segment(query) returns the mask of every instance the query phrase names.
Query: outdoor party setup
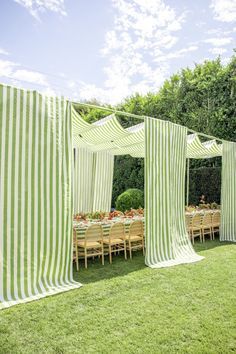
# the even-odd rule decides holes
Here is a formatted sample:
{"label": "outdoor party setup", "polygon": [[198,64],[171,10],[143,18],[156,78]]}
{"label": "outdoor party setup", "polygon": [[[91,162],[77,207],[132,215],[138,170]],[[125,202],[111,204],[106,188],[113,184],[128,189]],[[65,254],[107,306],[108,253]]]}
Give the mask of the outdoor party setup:
{"label": "outdoor party setup", "polygon": [[[195,253],[187,234],[184,216],[184,200],[186,160],[190,158],[206,158],[222,156],[221,232],[220,241],[236,241],[236,143],[224,141],[210,137],[210,141],[202,143],[199,136],[204,135],[191,131],[187,128],[167,121],[134,115],[123,112],[116,112],[122,115],[141,119],[142,123],[126,129],[121,126],[115,112],[110,110],[112,114],[92,124],[87,123],[78,113],[79,106],[87,104],[71,102],[61,97],[50,97],[34,91],[24,90],[0,84],[0,284],[0,309],[80,287],[81,285],[73,280],[72,271],[72,212],[101,210],[110,212],[114,161],[114,156],[127,154],[145,159],[145,241],[146,247],[145,264],[152,268],[158,268],[199,261],[203,258]],[[108,107],[95,107],[108,111]]]}

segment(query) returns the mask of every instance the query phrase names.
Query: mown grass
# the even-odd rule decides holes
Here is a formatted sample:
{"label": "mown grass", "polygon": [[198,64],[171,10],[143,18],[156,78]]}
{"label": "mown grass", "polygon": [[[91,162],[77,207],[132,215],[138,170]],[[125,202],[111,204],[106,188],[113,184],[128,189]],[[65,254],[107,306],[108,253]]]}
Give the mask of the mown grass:
{"label": "mown grass", "polygon": [[79,273],[75,273],[75,279],[84,284],[82,288],[34,302],[23,305],[19,305],[0,312],[0,353],[103,353],[195,353],[231,353],[236,352],[236,246],[231,244],[221,244],[216,240],[202,245],[198,244],[194,247],[206,259],[195,264],[177,266],[172,268],[155,270],[150,269],[145,266],[143,256],[139,253],[135,254],[133,260],[124,261],[122,257],[114,257],[114,263],[110,266],[107,259],[104,268],[97,262],[89,264],[89,270],[82,269]]}

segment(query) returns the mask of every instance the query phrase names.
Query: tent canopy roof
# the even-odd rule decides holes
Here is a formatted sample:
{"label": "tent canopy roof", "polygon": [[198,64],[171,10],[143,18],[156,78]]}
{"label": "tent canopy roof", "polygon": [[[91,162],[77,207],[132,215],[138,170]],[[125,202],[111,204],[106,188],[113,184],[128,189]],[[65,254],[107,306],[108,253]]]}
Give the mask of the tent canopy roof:
{"label": "tent canopy roof", "polygon": [[[85,147],[94,152],[101,151],[108,151],[114,155],[123,155],[128,154],[134,157],[145,157],[145,126],[143,122],[126,129],[122,127],[114,113],[91,124],[85,121],[78,113],[72,104],[72,115],[73,141],[74,147]],[[216,140],[210,140],[202,143],[198,135],[196,134],[191,134],[187,136],[187,158],[194,158],[198,159],[203,158],[209,158],[218,156],[222,156],[222,144],[217,144]]]}

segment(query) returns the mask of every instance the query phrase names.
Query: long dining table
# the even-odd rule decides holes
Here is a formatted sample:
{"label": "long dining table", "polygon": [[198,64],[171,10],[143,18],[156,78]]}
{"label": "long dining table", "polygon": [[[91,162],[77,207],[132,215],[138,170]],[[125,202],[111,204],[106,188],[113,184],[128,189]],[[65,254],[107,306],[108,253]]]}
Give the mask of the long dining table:
{"label": "long dining table", "polygon": [[[109,235],[109,231],[111,227],[114,223],[120,222],[124,223],[125,229],[125,231],[128,235],[130,223],[136,220],[141,220],[145,223],[145,219],[144,216],[125,217],[120,217],[114,218],[111,220],[106,219],[102,220],[83,220],[79,221],[74,219],[73,223],[74,237],[76,234],[76,239],[82,239],[85,237],[85,233],[89,226],[93,225],[94,224],[99,224],[101,225],[103,229],[103,233],[104,237],[105,237]],[[200,210],[196,210],[191,212],[185,212],[186,215],[188,215],[192,216],[196,214],[199,214],[204,215],[205,213],[209,213],[213,214],[215,212],[220,212],[220,210],[214,210],[210,209],[202,210],[204,209]]]}
{"label": "long dining table", "polygon": [[129,227],[132,222],[136,220],[142,220],[144,223],[144,217],[140,216],[134,216],[136,217],[128,218],[124,217],[114,218],[112,220],[108,220],[96,221],[95,220],[91,221],[80,221],[74,220],[73,223],[73,229],[77,239],[82,239],[85,237],[85,233],[89,226],[93,225],[94,224],[99,224],[101,225],[103,229],[103,233],[104,237],[108,236],[109,234],[110,229],[112,225],[118,222],[120,222],[124,223],[125,228],[125,232],[128,233],[129,231]]}

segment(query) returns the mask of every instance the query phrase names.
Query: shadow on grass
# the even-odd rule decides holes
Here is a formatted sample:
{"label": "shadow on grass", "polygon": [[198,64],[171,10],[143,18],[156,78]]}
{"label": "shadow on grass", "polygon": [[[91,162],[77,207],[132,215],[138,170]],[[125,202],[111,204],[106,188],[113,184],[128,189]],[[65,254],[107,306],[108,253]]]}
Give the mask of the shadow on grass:
{"label": "shadow on grass", "polygon": [[[87,284],[97,282],[103,280],[108,280],[115,277],[121,277],[126,275],[132,272],[138,271],[146,268],[145,262],[145,258],[142,253],[142,252],[138,251],[133,253],[133,258],[125,260],[123,254],[115,256],[113,256],[113,263],[109,264],[108,256],[105,256],[105,264],[103,267],[100,260],[96,258],[95,260],[89,259],[88,262],[88,269],[85,269],[83,260],[80,260],[80,269],[78,273],[74,265],[74,280],[82,283],[83,284]],[[198,241],[194,243],[194,248],[197,253],[202,251],[206,251],[214,248],[224,246],[233,243],[225,242],[221,242],[217,239],[213,240],[214,241],[206,240],[203,244]]]}
{"label": "shadow on grass", "polygon": [[75,281],[79,281],[83,284],[86,284],[103,280],[107,280],[116,277],[124,276],[132,272],[138,271],[142,269],[146,268],[145,262],[145,258],[141,252],[137,251],[138,252],[133,252],[133,257],[131,260],[127,255],[127,260],[125,260],[123,255],[119,255],[113,256],[112,264],[110,264],[108,256],[105,256],[105,263],[102,267],[101,260],[97,259],[94,260],[90,259],[88,261],[88,269],[85,269],[83,260],[80,260],[80,268],[78,273],[74,265],[74,271],[73,276]]}
{"label": "shadow on grass", "polygon": [[206,239],[206,241],[202,243],[199,242],[199,241],[194,244],[193,246],[196,252],[199,252],[216,248],[216,247],[220,247],[228,245],[232,245],[234,243],[230,242],[220,242],[218,238],[218,237],[211,241],[212,240]]}

